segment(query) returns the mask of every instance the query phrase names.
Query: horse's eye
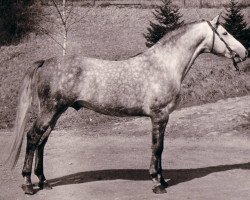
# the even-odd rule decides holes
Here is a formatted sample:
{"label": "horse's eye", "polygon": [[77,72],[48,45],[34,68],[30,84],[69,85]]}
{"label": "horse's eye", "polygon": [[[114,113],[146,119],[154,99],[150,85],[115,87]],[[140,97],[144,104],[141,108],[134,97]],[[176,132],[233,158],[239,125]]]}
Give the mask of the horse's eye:
{"label": "horse's eye", "polygon": [[229,34],[226,32],[221,33],[224,35],[225,35]]}

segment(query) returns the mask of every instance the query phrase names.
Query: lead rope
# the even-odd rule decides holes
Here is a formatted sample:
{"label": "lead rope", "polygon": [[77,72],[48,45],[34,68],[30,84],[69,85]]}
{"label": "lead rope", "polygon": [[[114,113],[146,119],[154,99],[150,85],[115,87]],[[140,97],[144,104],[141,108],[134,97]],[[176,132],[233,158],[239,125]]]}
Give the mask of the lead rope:
{"label": "lead rope", "polygon": [[[237,72],[238,70],[239,72],[239,68],[235,60],[234,59],[234,52],[225,41],[219,34],[217,31],[212,25],[209,21],[206,21],[212,30],[213,32],[214,33],[218,36],[220,40],[224,43],[226,47],[229,51],[230,52],[232,61],[234,66]],[[214,34],[213,36],[213,42],[211,51],[213,50],[214,44]]]}

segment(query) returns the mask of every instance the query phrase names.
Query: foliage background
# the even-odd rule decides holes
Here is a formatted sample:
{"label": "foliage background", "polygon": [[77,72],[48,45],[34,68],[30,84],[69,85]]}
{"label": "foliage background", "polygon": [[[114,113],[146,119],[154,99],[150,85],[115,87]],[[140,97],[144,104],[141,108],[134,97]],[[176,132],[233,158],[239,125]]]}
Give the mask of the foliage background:
{"label": "foliage background", "polygon": [[[100,7],[81,7],[79,6],[74,9],[80,16],[85,15],[84,19],[78,24],[74,28],[69,35],[69,39],[68,50],[69,54],[78,54],[105,59],[115,60],[124,59],[146,50],[145,41],[143,34],[149,25],[149,21],[154,19],[152,13],[152,9],[145,9],[125,7],[121,8],[114,6],[102,8]],[[201,104],[216,101],[223,98],[246,95],[250,95],[250,59],[240,65],[241,73],[239,74],[235,72],[230,60],[207,54],[199,56],[182,85],[182,101],[180,107]],[[61,55],[61,47],[57,45],[46,35],[38,35],[33,31],[28,37],[23,39],[20,44],[0,47],[0,128],[12,128],[15,116],[18,90],[26,69],[35,61],[48,58],[54,56]],[[60,119],[57,127],[61,128],[74,127],[81,127],[97,123],[107,123],[111,120],[123,120],[93,113],[84,109],[77,112],[70,108],[64,116]],[[225,9],[221,8],[205,8],[201,9],[195,8],[182,8],[181,11],[186,22],[204,19],[209,20]],[[56,38],[62,38],[57,33],[58,27],[52,23],[48,22],[47,18],[39,22],[39,24],[54,33]],[[42,8],[46,14],[51,15],[50,20],[54,21],[58,20],[52,6],[43,6]],[[246,17],[246,21],[250,23],[250,8],[244,8],[243,11]]]}
{"label": "foliage background", "polygon": [[30,32],[36,32],[37,30],[36,24],[39,22],[40,17],[41,13],[41,9],[40,4],[36,2],[33,0],[20,0],[22,1],[14,0],[1,0],[0,3],[0,45],[17,43]]}

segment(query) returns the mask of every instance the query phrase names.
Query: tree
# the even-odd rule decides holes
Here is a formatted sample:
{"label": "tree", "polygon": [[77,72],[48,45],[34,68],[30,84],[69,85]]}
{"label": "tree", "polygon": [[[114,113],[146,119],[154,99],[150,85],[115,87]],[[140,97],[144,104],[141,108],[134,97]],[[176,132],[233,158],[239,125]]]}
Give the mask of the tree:
{"label": "tree", "polygon": [[[58,41],[51,33],[47,31],[47,29],[40,26],[40,27],[43,31],[43,33],[47,34],[50,38],[54,40],[56,43],[62,47],[62,53],[64,57],[66,54],[67,46],[67,42],[69,31],[72,30],[72,27],[82,20],[84,17],[85,16],[79,17],[76,11],[75,13],[74,10],[73,0],[61,0],[62,4],[62,6],[59,5],[59,3],[56,3],[56,0],[51,0],[51,1],[53,5],[56,10],[58,16],[60,20],[60,28],[59,26],[60,32],[62,27],[62,32],[61,34],[63,38],[63,42]],[[89,11],[90,10],[88,10],[85,14]]]}
{"label": "tree", "polygon": [[152,23],[154,22],[150,21],[150,26],[151,27],[147,28],[148,33],[144,34],[144,36],[146,39],[146,46],[149,47],[153,46],[153,45],[161,39],[164,35],[173,30],[183,25],[184,21],[180,21],[182,16],[179,12],[179,8],[176,6],[172,4],[172,0],[162,0],[163,4],[162,6],[158,8],[153,12],[155,19],[158,23]]}
{"label": "tree", "polygon": [[20,1],[14,0],[1,0],[0,3],[0,44],[9,44],[15,42],[17,42],[29,33],[33,31],[36,31],[36,24],[38,21],[39,16],[41,12],[40,5],[34,0],[24,0]]}
{"label": "tree", "polygon": [[230,0],[229,7],[225,9],[227,10],[225,18],[224,16],[225,21],[223,24],[226,29],[238,40],[247,48],[249,48],[250,46],[250,27],[247,27],[247,24],[244,18],[244,15],[241,13],[242,9],[236,0]]}

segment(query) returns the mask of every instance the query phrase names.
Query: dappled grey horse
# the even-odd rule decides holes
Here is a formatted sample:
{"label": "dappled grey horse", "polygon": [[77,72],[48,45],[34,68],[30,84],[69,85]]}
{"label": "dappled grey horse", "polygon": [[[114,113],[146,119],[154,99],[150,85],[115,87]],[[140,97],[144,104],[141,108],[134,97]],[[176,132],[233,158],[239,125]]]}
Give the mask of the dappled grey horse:
{"label": "dappled grey horse", "polygon": [[110,61],[92,58],[87,58],[81,55],[73,56],[68,56],[64,58],[53,58],[36,62],[28,70],[23,82],[19,99],[19,103],[16,120],[15,131],[16,137],[8,160],[13,168],[15,166],[19,157],[23,138],[25,134],[25,128],[27,112],[34,97],[38,95],[39,107],[39,111],[38,116],[33,125],[27,134],[27,142],[25,159],[22,172],[25,182],[22,187],[26,194],[35,194],[31,180],[31,173],[34,154],[36,151],[34,173],[39,177],[39,188],[51,188],[44,175],[43,168],[43,153],[46,142],[58,119],[67,108],[72,107],[77,110],[83,107],[108,115],[121,116],[141,116],[150,117],[152,124],[152,154],[149,172],[152,178],[154,185],[152,190],[156,193],[164,193],[167,185],[162,175],[161,157],[163,149],[165,128],[167,124],[170,114],[175,108],[178,102],[181,87],[181,83],[195,60],[199,54],[207,52],[233,59],[234,63],[245,60],[247,56],[247,51],[242,45],[219,24],[219,15],[211,21],[204,21],[188,24],[167,34],[156,44],[143,53],[127,60],[119,61]]}

